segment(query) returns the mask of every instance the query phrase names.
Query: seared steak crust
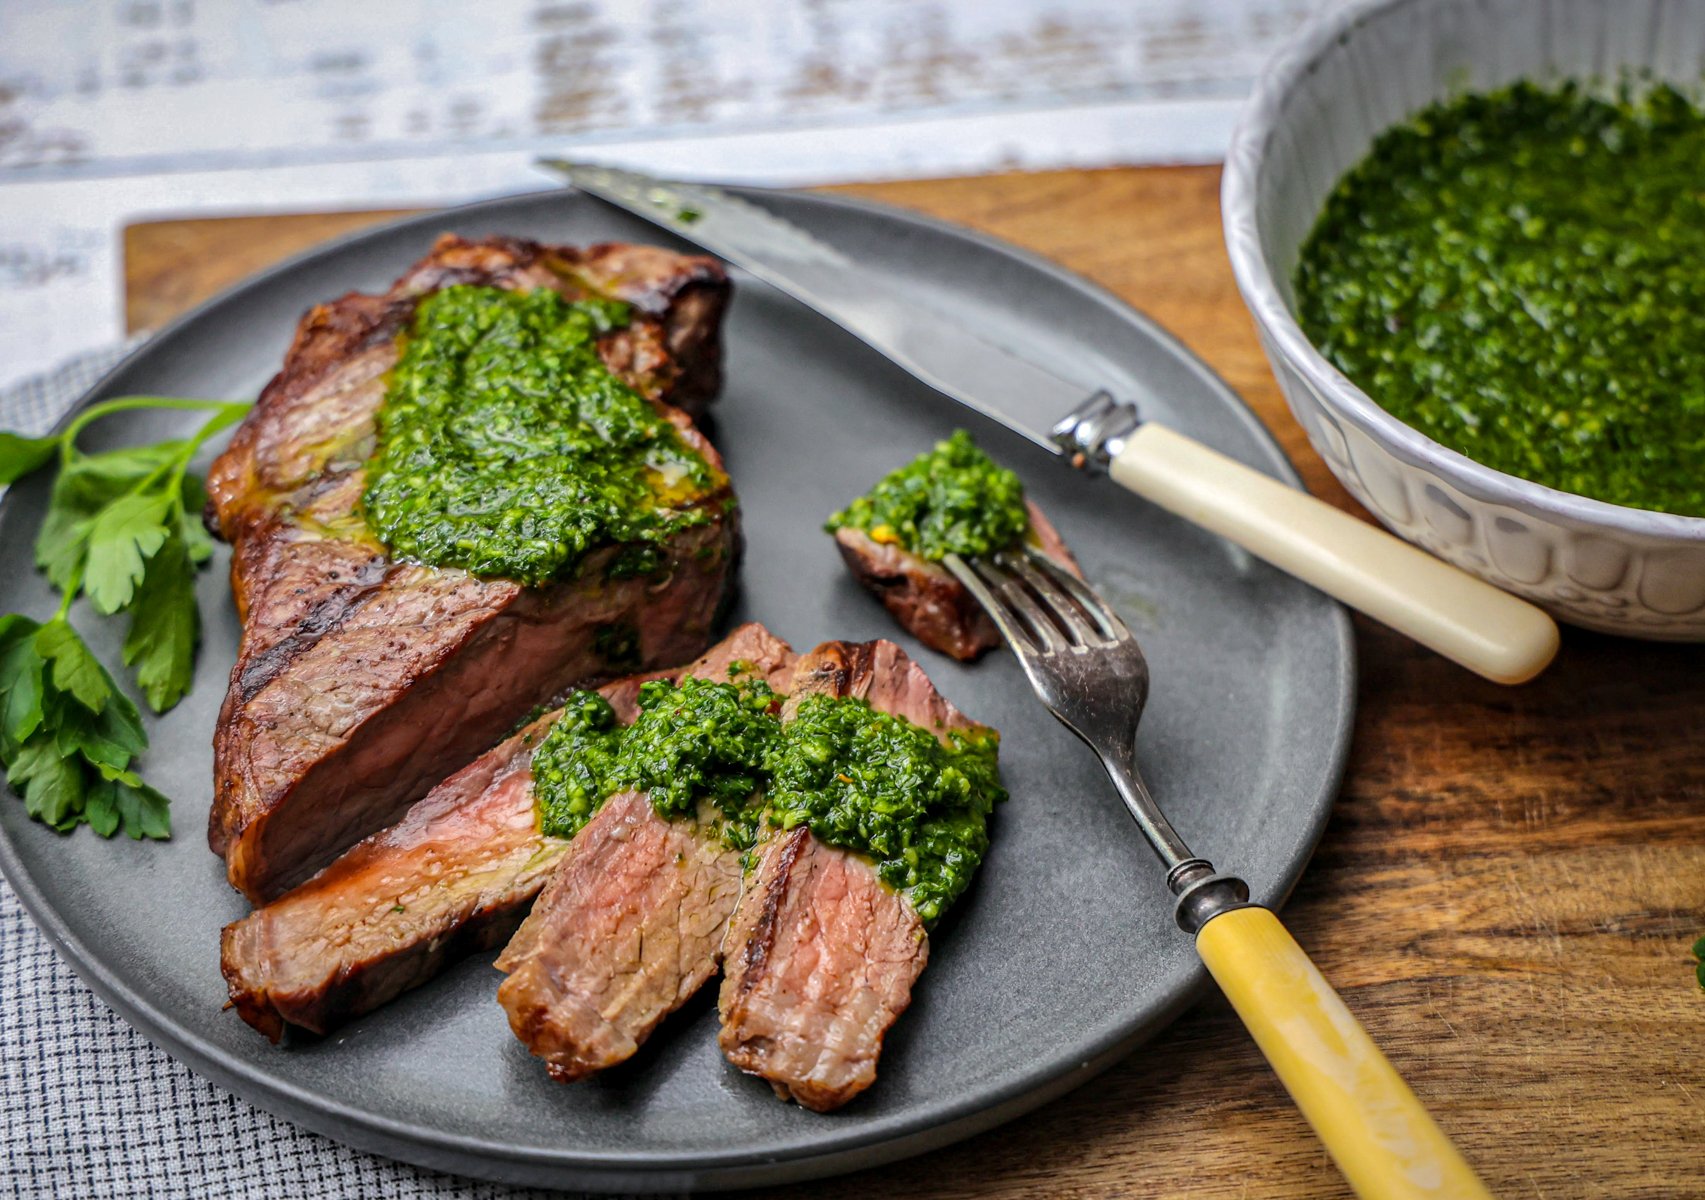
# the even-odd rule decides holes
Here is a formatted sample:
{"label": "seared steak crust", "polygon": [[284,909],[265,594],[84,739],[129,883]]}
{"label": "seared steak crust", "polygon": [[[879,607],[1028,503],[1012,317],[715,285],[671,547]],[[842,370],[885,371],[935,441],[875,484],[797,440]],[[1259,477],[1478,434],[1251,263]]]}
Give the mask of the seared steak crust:
{"label": "seared steak crust", "polygon": [[[913,986],[928,960],[928,933],[906,899],[883,883],[867,858],[819,843],[806,827],[774,834],[763,846],[724,943],[724,978],[719,998],[722,1027],[718,1040],[731,1064],[769,1081],[778,1095],[819,1112],[840,1107],[873,1083],[885,1035],[909,1004]],[[890,641],[863,643],[828,642],[799,659],[789,708],[813,692],[862,698],[878,710],[901,716],[945,739],[950,731],[976,728],[931,686],[922,669]]]}
{"label": "seared steak crust", "polygon": [[306,883],[223,930],[221,963],[233,1005],[246,1022],[276,1042],[287,1023],[321,1034],[427,980],[453,959],[500,943],[512,932],[568,843],[538,834],[529,784],[531,748],[555,718],[541,720],[450,778],[411,808],[402,821],[362,841]]}
{"label": "seared steak crust", "polygon": [[[559,1082],[569,1082],[627,1060],[665,1016],[687,1001],[715,972],[725,929],[740,894],[742,851],[728,848],[710,822],[661,818],[643,793],[626,793],[610,797],[576,838],[532,912],[496,962],[509,976],[497,991],[514,1033]],[[769,637],[768,644],[730,657],[750,662],[779,692],[787,690],[795,657],[786,644]],[[708,679],[727,678],[724,669],[692,672]]]}
{"label": "seared steak crust", "polygon": [[721,458],[690,422],[720,384],[718,329],[728,292],[727,277],[714,261],[639,246],[549,247],[502,237],[471,243],[448,235],[383,296],[352,294],[306,314],[284,363],[209,474],[209,523],[234,546],[231,583],[245,630],[215,738],[215,796],[209,826],[209,844],[226,858],[231,883],[260,903],[305,879],[353,841],[395,820],[409,803],[502,735],[519,714],[569,686],[613,672],[594,647],[599,628],[636,634],[640,668],[684,661],[701,651],[731,590],[739,538],[726,487],[701,501],[713,518],[670,542],[661,574],[647,579],[604,580],[612,548],[589,555],[576,579],[541,589],[390,560],[369,534],[357,512],[387,372],[397,359],[396,340],[422,295],[456,283],[615,296],[633,305],[633,322],[599,340],[599,353],[612,370],[651,401],[715,468]]}
{"label": "seared steak crust", "polygon": [[[429,979],[449,961],[505,942],[571,843],[542,835],[536,825],[531,769],[532,754],[558,713],[543,716],[436,787],[396,824],[361,841],[311,880],[223,930],[222,966],[233,1005],[245,1021],[277,1042],[286,1023],[323,1033]],[[624,678],[600,689],[624,723],[636,717],[639,685],[647,679],[691,673],[720,679],[733,661],[766,659],[782,645],[759,625],[744,625],[688,668]]]}
{"label": "seared steak crust", "polygon": [[[901,626],[929,647],[963,661],[972,661],[1000,643],[998,631],[970,593],[943,566],[893,544],[877,543],[861,529],[846,526],[835,532],[835,541],[849,569],[860,584],[877,596]],[[1027,503],[1037,548],[1075,573],[1081,573],[1053,526],[1034,503]]]}

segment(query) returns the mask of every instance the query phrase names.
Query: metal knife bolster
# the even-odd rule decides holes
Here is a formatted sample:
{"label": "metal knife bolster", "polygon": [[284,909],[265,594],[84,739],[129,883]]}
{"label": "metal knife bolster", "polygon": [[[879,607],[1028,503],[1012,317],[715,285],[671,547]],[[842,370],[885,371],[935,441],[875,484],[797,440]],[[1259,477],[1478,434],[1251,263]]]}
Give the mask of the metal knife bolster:
{"label": "metal knife bolster", "polygon": [[1116,400],[1108,391],[1098,390],[1054,425],[1050,432],[1051,438],[1060,448],[1071,465],[1094,475],[1106,473],[1110,462],[1122,452],[1126,441],[1142,422],[1138,407],[1132,402]]}
{"label": "metal knife bolster", "polygon": [[1086,395],[1084,387],[966,328],[916,297],[900,297],[882,288],[841,251],[764,208],[714,186],[663,180],[617,168],[559,160],[541,160],[541,165],[567,178],[573,185],[700,246],[783,291],[832,320],[940,392],[997,421],[1090,474],[1104,473],[1141,420],[1136,406],[1099,389]]}

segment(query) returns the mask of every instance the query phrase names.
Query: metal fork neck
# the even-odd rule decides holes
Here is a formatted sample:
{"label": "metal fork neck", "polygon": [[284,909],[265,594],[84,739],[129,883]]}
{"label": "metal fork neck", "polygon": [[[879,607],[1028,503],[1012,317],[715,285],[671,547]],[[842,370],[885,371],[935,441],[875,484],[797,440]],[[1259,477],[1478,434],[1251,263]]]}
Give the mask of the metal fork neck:
{"label": "metal fork neck", "polygon": [[[1033,688],[1056,718],[1093,749],[1135,823],[1168,870],[1167,884],[1178,900],[1174,917],[1192,935],[1216,915],[1247,904],[1249,889],[1240,879],[1217,875],[1209,862],[1194,855],[1154,801],[1136,766],[1135,732],[1147,694],[1148,670],[1139,647],[1122,621],[1082,581],[1040,555],[1009,561],[1006,555],[968,562],[950,553],[943,563],[988,612],[1015,652]],[[1114,405],[1110,398],[1102,396],[1103,418]]]}
{"label": "metal fork neck", "polygon": [[1121,747],[1111,753],[1104,746],[1101,761],[1128,811],[1151,846],[1171,873],[1189,861],[1198,861],[1157,805],[1137,770],[1134,748]]}
{"label": "metal fork neck", "polygon": [[1208,921],[1226,911],[1249,906],[1248,884],[1234,876],[1219,874],[1208,860],[1195,856],[1159,809],[1136,768],[1134,749],[1102,755],[1104,765],[1126,808],[1153,849],[1168,869],[1167,886],[1176,898],[1174,918],[1184,931],[1193,935]]}

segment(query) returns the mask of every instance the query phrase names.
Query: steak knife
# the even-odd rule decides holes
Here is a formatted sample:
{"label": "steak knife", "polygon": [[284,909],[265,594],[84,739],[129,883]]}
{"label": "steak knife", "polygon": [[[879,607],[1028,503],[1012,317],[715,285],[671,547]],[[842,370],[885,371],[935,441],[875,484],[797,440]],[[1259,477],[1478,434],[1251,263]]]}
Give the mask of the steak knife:
{"label": "steak knife", "polygon": [[604,166],[552,159],[539,162],[583,192],[642,218],[726,260],[828,318],[943,394],[998,422],[1087,474],[1104,474],[1139,496],[1225,538],[1281,569],[1491,680],[1515,685],[1534,677],[1553,659],[1559,644],[1558,628],[1546,613],[1397,537],[1141,415],[1136,405],[1103,387],[1066,378],[883,285],[837,249],[753,202],[706,184],[667,181]]}

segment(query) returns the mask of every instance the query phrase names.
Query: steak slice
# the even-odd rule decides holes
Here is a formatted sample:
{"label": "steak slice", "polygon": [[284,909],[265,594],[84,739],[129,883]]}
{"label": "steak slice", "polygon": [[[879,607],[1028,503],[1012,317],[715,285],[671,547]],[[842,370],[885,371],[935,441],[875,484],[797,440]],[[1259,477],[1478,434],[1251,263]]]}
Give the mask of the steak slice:
{"label": "steak slice", "polygon": [[[354,841],[397,820],[408,805],[502,736],[529,709],[575,683],[689,660],[704,649],[732,588],[740,536],[720,458],[691,422],[720,385],[719,326],[730,286],[715,261],[639,246],[555,247],[500,237],[472,243],[447,235],[384,295],[349,294],[305,315],[283,364],[208,475],[210,525],[233,546],[232,585],[244,632],[215,735],[215,788],[208,838],[234,885],[259,904],[303,881]],[[604,294],[632,305],[632,323],[599,339],[599,353],[611,370],[652,402],[713,467],[718,486],[691,502],[709,514],[708,522],[680,533],[665,547],[663,569],[651,578],[604,579],[614,546],[589,554],[575,579],[540,588],[391,560],[369,532],[359,510],[387,373],[397,358],[397,342],[421,296],[455,283],[556,290],[571,299]]]}
{"label": "steak slice", "polygon": [[[885,1035],[909,1004],[913,985],[929,959],[928,933],[905,897],[883,883],[868,859],[819,842],[805,826],[774,834],[765,843],[729,928],[723,951],[724,978],[719,998],[721,1047],[731,1064],[769,1081],[778,1095],[821,1113],[840,1107],[873,1083]],[[798,660],[790,708],[811,692],[862,698],[877,710],[900,716],[945,740],[949,731],[977,728],[937,692],[920,667],[890,641],[862,643],[828,642]]]}
{"label": "steak slice", "polygon": [[[531,775],[532,752],[559,713],[541,717],[435,788],[398,823],[363,840],[311,880],[223,930],[222,966],[233,1005],[245,1021],[277,1042],[287,1023],[321,1034],[429,979],[457,956],[501,944],[511,934],[571,843],[537,831]],[[599,689],[624,723],[635,718],[639,685],[648,679],[692,674],[721,679],[734,661],[772,662],[792,658],[785,646],[757,624],[741,626],[697,662],[681,670],[628,677]]]}
{"label": "steak slice", "polygon": [[[541,898],[495,964],[509,975],[497,992],[516,1037],[545,1062],[551,1077],[565,1084],[627,1060],[667,1015],[681,1006],[715,973],[726,926],[740,895],[743,851],[726,846],[712,821],[674,820],[658,815],[642,792],[612,795],[576,837]],[[787,690],[796,656],[776,640],[766,653],[744,655],[778,692]]]}
{"label": "steak slice", "polygon": [[717,837],[701,832],[697,822],[659,817],[644,793],[630,792],[611,796],[576,839],[572,856],[553,876],[547,891],[495,965],[510,974],[497,991],[513,1032],[559,1082],[567,1083],[627,1060],[662,1019],[690,998],[716,971],[716,955],[741,888],[741,851],[725,849]]}
{"label": "steak slice", "polygon": [[[961,661],[972,661],[1001,642],[997,628],[966,588],[941,565],[896,545],[876,542],[863,530],[843,526],[833,535],[844,560],[858,582],[878,597],[899,624],[925,645]],[[1082,573],[1051,523],[1034,503],[1027,502],[1035,547],[1073,573]]]}

